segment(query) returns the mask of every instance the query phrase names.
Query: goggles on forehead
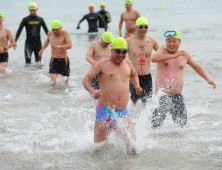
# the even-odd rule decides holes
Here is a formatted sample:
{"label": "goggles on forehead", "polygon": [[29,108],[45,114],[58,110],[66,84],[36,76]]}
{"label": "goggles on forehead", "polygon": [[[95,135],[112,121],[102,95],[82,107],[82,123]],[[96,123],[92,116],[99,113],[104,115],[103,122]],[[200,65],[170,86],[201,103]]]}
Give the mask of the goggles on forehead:
{"label": "goggles on forehead", "polygon": [[127,53],[127,50],[126,49],[122,51],[119,49],[114,49],[115,53],[120,54],[120,53],[125,54]]}
{"label": "goggles on forehead", "polygon": [[175,33],[177,32],[173,30],[170,31],[166,31],[164,34],[165,37],[172,37],[180,34]]}

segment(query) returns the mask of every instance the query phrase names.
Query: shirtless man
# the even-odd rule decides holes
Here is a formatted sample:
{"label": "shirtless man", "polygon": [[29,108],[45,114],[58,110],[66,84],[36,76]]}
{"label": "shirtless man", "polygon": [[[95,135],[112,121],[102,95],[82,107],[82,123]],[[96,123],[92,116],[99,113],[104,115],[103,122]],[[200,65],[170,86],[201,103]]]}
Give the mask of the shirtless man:
{"label": "shirtless man", "polygon": [[148,98],[152,96],[152,79],[150,71],[151,67],[151,55],[153,48],[156,52],[160,47],[160,46],[157,41],[153,38],[147,35],[146,35],[148,31],[148,22],[145,17],[141,17],[137,19],[136,24],[137,33],[134,35],[126,39],[127,42],[129,47],[128,50],[128,55],[130,60],[133,64],[135,69],[137,72],[139,78],[140,86],[142,87],[143,91],[142,95],[138,96],[137,94],[136,96],[136,92],[135,88],[131,82],[130,83],[130,91],[131,95],[130,97],[132,101],[135,104],[141,97],[144,107],[146,103]]}
{"label": "shirtless man", "polygon": [[[7,27],[3,26],[4,19],[4,15],[1,11],[0,13],[0,73],[5,73],[5,69],[7,68],[8,62],[8,49],[11,48],[11,47],[16,45],[14,37],[13,37],[12,33]],[[10,44],[8,44],[8,40],[10,40]]]}
{"label": "shirtless man", "polygon": [[50,31],[49,30],[47,39],[45,42],[43,47],[39,53],[39,56],[42,57],[42,54],[45,49],[49,44],[50,42],[51,44],[51,57],[49,66],[49,70],[51,81],[51,83],[49,83],[53,86],[54,84],[55,86],[56,80],[59,74],[67,77],[65,84],[68,85],[69,81],[70,68],[69,67],[69,61],[67,49],[71,49],[72,48],[72,44],[70,36],[68,32],[64,30],[62,30],[61,22],[58,20],[53,20],[51,24],[52,31]]}
{"label": "shirtless man", "polygon": [[[118,122],[123,122],[127,126],[118,128],[116,128],[122,131],[120,132],[123,137],[125,142],[128,149],[128,154],[136,155],[136,151],[132,144],[136,139],[135,128],[133,123],[126,108],[128,103],[129,97],[129,79],[133,83],[136,88],[137,94],[138,96],[142,93],[137,74],[130,60],[125,59],[127,51],[127,43],[123,38],[119,37],[113,40],[111,46],[112,46],[111,55],[110,57],[100,60],[94,64],[93,68],[89,71],[85,77],[82,82],[86,90],[96,99],[98,99],[98,104],[96,108],[96,117],[94,131],[94,143],[99,143],[104,142],[107,138],[110,128],[115,128]],[[89,83],[97,74],[99,78],[99,90],[95,90],[91,87]]]}
{"label": "shirtless man", "polygon": [[[95,41],[91,43],[88,51],[86,56],[86,60],[91,64],[92,64],[92,66],[98,61],[111,55],[111,45],[110,45],[112,41],[113,37],[111,32],[106,31],[106,32],[103,33],[101,40]],[[98,76],[97,76],[93,78],[91,82],[92,87],[96,90],[96,89],[100,89],[99,88]]]}
{"label": "shirtless man", "polygon": [[132,9],[132,0],[126,0],[125,7],[126,7],[126,11],[121,14],[121,17],[119,25],[119,36],[122,37],[121,28],[122,30],[122,25],[123,21],[125,21],[126,29],[125,34],[125,38],[130,37],[130,36],[135,34],[136,32],[135,24],[137,19],[140,17],[140,13],[137,11]]}
{"label": "shirtless man", "polygon": [[152,127],[155,128],[162,125],[168,111],[172,114],[173,121],[177,124],[182,127],[187,123],[187,112],[185,106],[184,100],[182,95],[183,83],[183,72],[186,64],[190,65],[195,71],[211,85],[212,85],[215,90],[216,86],[215,81],[212,81],[202,67],[197,63],[194,60],[189,53],[185,51],[179,50],[179,47],[181,43],[180,37],[180,33],[177,29],[172,29],[164,33],[164,35],[166,38],[166,48],[162,47],[154,54],[152,58],[152,62],[157,62],[157,67],[155,88],[155,92],[158,92],[159,90],[164,91],[165,95],[159,98],[159,107],[154,110],[152,117]]}

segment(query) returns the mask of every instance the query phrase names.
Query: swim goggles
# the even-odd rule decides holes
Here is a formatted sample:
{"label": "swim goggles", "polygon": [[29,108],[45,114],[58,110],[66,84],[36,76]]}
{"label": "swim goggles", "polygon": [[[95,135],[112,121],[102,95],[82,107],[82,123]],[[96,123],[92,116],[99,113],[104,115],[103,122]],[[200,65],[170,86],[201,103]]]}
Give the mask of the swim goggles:
{"label": "swim goggles", "polygon": [[120,53],[125,54],[127,53],[127,50],[126,49],[122,51],[119,49],[114,49],[115,53],[120,54]]}
{"label": "swim goggles", "polygon": [[165,37],[172,37],[176,35],[180,35],[175,32],[177,31],[172,30],[170,31],[166,31],[164,34]]}
{"label": "swim goggles", "polygon": [[140,29],[144,29],[142,28],[148,29],[148,25],[142,26],[144,25],[139,25],[138,28]]}

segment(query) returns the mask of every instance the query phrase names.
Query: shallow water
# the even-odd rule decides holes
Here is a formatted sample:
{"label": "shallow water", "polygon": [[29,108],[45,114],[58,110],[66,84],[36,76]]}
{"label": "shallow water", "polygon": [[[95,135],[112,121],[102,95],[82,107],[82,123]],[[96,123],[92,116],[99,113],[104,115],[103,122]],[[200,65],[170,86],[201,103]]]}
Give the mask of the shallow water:
{"label": "shallow water", "polygon": [[[136,128],[137,140],[136,147],[139,154],[133,158],[128,156],[122,140],[113,131],[105,145],[105,149],[95,152],[95,146],[93,142],[93,132],[95,117],[95,109],[97,102],[84,89],[81,83],[82,79],[89,70],[90,66],[85,59],[86,53],[91,42],[100,38],[103,31],[101,28],[98,34],[87,35],[87,21],[82,22],[80,31],[75,29],[80,18],[88,12],[87,7],[89,0],[79,3],[69,0],[62,2],[49,0],[45,1],[40,0],[36,1],[39,8],[38,15],[44,17],[48,26],[53,19],[61,20],[63,28],[70,32],[73,48],[68,51],[71,65],[70,84],[67,88],[63,83],[63,78],[59,77],[56,87],[49,86],[48,64],[50,57],[50,47],[43,52],[43,60],[41,64],[34,64],[34,56],[30,66],[25,66],[24,53],[25,28],[18,41],[18,47],[16,51],[9,49],[9,63],[6,75],[0,75],[0,165],[0,169],[109,169],[218,169],[222,168],[222,117],[221,113],[222,107],[221,92],[222,79],[221,72],[222,54],[221,50],[222,44],[221,20],[222,14],[221,8],[222,1],[218,0],[208,1],[204,0],[188,1],[159,0],[155,1],[141,0],[134,1],[133,7],[149,20],[149,35],[157,39],[161,46],[165,46],[163,33],[170,28],[177,28],[181,33],[182,40],[181,49],[188,51],[193,57],[206,71],[217,84],[217,88],[215,90],[187,64],[184,73],[184,88],[183,92],[188,112],[188,124],[182,129],[173,124],[172,118],[168,115],[162,128],[154,130],[150,129],[151,114],[156,106],[157,96],[153,96],[153,98],[148,104],[145,110],[141,110],[142,105],[140,101],[135,107],[130,101],[128,108]],[[29,1],[17,1],[9,0],[0,5],[0,9],[5,15],[4,25],[10,28],[14,36],[22,18],[28,15],[27,6]],[[118,37],[118,25],[121,12],[125,10],[123,1],[114,0],[105,2],[113,20],[109,25],[109,31],[113,32],[114,37]],[[151,72],[154,82],[156,65],[152,64]],[[95,0],[96,12],[101,1]],[[47,38],[42,29],[42,43]],[[46,14],[40,13],[44,10],[48,11]],[[166,10],[159,10],[163,5]]]}

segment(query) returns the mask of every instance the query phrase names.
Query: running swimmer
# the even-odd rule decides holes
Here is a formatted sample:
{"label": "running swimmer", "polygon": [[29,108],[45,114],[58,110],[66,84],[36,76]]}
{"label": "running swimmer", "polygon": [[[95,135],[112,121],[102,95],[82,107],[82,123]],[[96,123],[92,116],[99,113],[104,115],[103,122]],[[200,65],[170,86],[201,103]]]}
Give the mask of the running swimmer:
{"label": "running swimmer", "polygon": [[[8,49],[11,48],[11,47],[16,45],[14,38],[11,31],[7,28],[8,27],[3,26],[4,19],[4,15],[1,11],[0,13],[0,73],[5,73],[5,69],[7,68],[8,62]],[[10,42],[10,44],[8,44],[8,39]]]}
{"label": "running swimmer", "polygon": [[176,29],[172,29],[164,33],[166,40],[166,48],[160,47],[156,53],[152,57],[152,62],[157,62],[156,79],[155,88],[155,92],[158,92],[159,90],[164,91],[165,95],[159,98],[159,107],[154,110],[152,117],[152,127],[154,128],[162,126],[164,120],[167,112],[171,113],[174,123],[175,123],[182,127],[186,125],[187,121],[187,113],[182,93],[183,85],[183,72],[186,64],[190,65],[195,71],[211,85],[212,85],[215,90],[216,86],[215,82],[211,80],[203,68],[197,63],[194,60],[189,53],[178,49],[181,44],[180,32]]}
{"label": "running swimmer", "polygon": [[79,22],[77,28],[78,29],[80,29],[80,25],[83,20],[87,19],[89,28],[88,31],[89,32],[98,32],[97,25],[98,20],[100,19],[104,24],[105,32],[107,29],[106,22],[104,20],[102,16],[98,13],[94,13],[94,4],[92,3],[90,3],[88,7],[89,7],[89,9],[90,13],[85,15]]}
{"label": "running swimmer", "polygon": [[131,95],[130,97],[132,101],[134,104],[140,99],[142,100],[144,107],[146,103],[148,98],[152,96],[152,77],[150,72],[151,68],[151,56],[153,48],[156,52],[160,47],[159,43],[153,38],[147,35],[146,35],[148,31],[148,22],[145,17],[141,17],[136,20],[136,24],[135,25],[137,30],[136,34],[126,39],[129,48],[128,49],[128,55],[130,60],[133,64],[135,69],[137,72],[139,78],[140,86],[142,87],[143,91],[143,92],[140,96],[136,95],[136,90],[132,83],[130,81],[130,91]]}
{"label": "running swimmer", "polygon": [[26,64],[30,64],[31,62],[31,56],[33,51],[34,51],[35,57],[35,62],[40,62],[41,60],[40,56],[38,54],[42,47],[41,39],[40,34],[41,30],[40,32],[41,26],[42,26],[47,36],[48,30],[48,29],[45,22],[43,18],[36,15],[36,14],[38,10],[36,3],[32,2],[29,5],[29,9],[30,15],[22,19],[18,30],[16,34],[15,41],[17,42],[20,35],[24,26],[26,27],[26,35],[25,48],[24,53],[25,51],[25,56]]}
{"label": "running swimmer", "polygon": [[[100,9],[102,10],[98,11],[98,12],[103,18],[106,23],[107,28],[108,27],[108,23],[111,22],[111,17],[109,13],[105,10],[105,5],[106,7],[105,3],[101,3],[100,5]],[[99,21],[99,26],[100,28],[104,28],[104,24],[102,20],[100,18]]]}
{"label": "running swimmer", "polygon": [[[123,38],[120,37],[113,39],[111,44],[112,48],[110,57],[97,61],[92,68],[85,77],[82,82],[86,90],[96,99],[98,99],[98,104],[96,108],[96,117],[94,129],[94,143],[100,143],[106,141],[108,133],[110,132],[111,128],[115,128],[118,122],[124,122],[125,126],[117,128],[120,132],[123,137],[128,150],[128,153],[132,155],[136,155],[136,151],[133,144],[136,140],[135,128],[131,118],[130,118],[128,113],[127,106],[129,98],[129,79],[133,83],[136,88],[137,94],[139,96],[142,92],[142,88],[140,87],[138,77],[136,72],[131,61],[126,59],[127,48],[127,42]],[[97,74],[99,78],[99,90],[95,90],[91,87],[89,83]]]}
{"label": "running swimmer", "polygon": [[49,44],[50,42],[51,46],[51,57],[49,65],[49,71],[51,80],[51,84],[52,86],[55,85],[56,81],[57,78],[59,74],[67,77],[65,84],[68,85],[69,83],[69,73],[70,75],[69,61],[67,49],[71,49],[72,48],[72,44],[70,36],[68,32],[64,30],[62,30],[61,22],[58,20],[53,20],[51,24],[51,27],[52,31],[49,31],[47,39],[45,42],[43,47],[39,53],[39,56],[42,57],[43,52],[47,47]]}
{"label": "running swimmer", "polygon": [[[111,32],[106,31],[106,32],[103,33],[101,40],[95,41],[91,43],[88,51],[86,56],[86,60],[93,66],[96,62],[107,57],[111,56],[111,44],[113,37]],[[96,76],[92,79],[91,84],[92,86],[95,90],[100,88],[99,87],[98,76]]]}
{"label": "running swimmer", "polygon": [[126,0],[125,4],[126,10],[126,11],[121,14],[121,18],[119,24],[119,36],[122,37],[121,28],[122,30],[122,24],[124,20],[125,22],[126,27],[125,25],[126,30],[125,33],[125,38],[130,37],[132,35],[136,34],[136,30],[135,26],[136,20],[140,17],[141,17],[139,12],[135,10],[132,9],[132,0]]}

